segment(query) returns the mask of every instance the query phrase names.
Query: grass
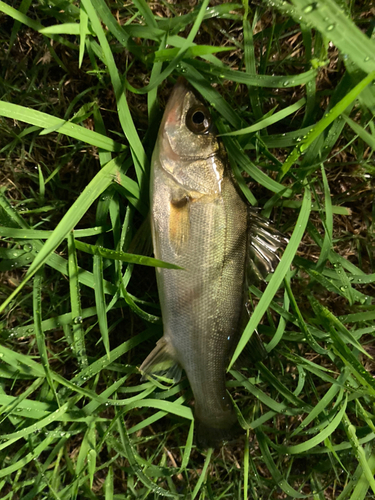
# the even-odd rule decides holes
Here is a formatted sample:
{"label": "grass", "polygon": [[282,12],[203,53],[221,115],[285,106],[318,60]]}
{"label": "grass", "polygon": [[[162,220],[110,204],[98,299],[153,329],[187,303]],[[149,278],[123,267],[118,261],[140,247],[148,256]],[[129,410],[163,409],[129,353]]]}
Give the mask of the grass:
{"label": "grass", "polygon": [[[375,313],[374,158],[375,65],[372,14],[367,2],[313,2],[302,0],[262,2],[253,5],[204,1],[200,4],[157,2],[108,3],[103,0],[36,2],[25,0],[12,6],[0,1],[0,255],[2,314],[0,337],[0,497],[6,499],[156,499],[161,497],[195,499],[284,499],[291,498],[355,500],[375,498],[374,351]],[[245,434],[237,441],[217,450],[198,450],[193,441],[194,424],[189,386],[185,378],[174,387],[141,382],[138,368],[163,332],[153,267],[164,263],[130,253],[130,242],[147,214],[150,160],[161,115],[174,81],[181,74],[209,101],[234,174],[250,204],[259,206],[291,239],[267,286],[250,286],[249,297],[254,311],[232,360],[231,366],[256,328],[261,333],[270,355],[264,363],[228,374],[228,387]]]}

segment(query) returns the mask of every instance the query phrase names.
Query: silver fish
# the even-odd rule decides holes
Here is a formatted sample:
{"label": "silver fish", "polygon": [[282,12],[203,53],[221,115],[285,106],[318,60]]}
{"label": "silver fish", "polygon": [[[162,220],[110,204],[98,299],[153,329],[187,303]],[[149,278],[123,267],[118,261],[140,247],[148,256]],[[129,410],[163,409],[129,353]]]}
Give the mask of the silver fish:
{"label": "silver fish", "polygon": [[[226,369],[248,318],[245,306],[246,300],[247,271],[250,267],[260,278],[273,271],[278,261],[277,250],[288,241],[254,210],[249,208],[233,178],[222,147],[218,141],[209,111],[203,102],[183,79],[179,79],[173,90],[164,113],[152,159],[151,186],[151,225],[155,258],[178,265],[183,269],[156,269],[164,331],[164,335],[139,369],[146,377],[163,374],[178,381],[182,368],[187,374],[195,399],[194,411],[198,446],[216,446],[236,435],[240,428],[225,386]],[[257,352],[262,356],[262,344]]]}

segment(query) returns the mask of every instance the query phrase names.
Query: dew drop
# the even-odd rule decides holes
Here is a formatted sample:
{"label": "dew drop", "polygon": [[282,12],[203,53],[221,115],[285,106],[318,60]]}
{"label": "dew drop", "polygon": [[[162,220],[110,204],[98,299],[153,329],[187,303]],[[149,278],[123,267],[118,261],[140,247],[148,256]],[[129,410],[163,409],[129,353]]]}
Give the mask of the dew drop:
{"label": "dew drop", "polygon": [[318,5],[318,3],[316,2],[313,3],[305,7],[303,10],[304,13],[307,14],[311,13],[313,10],[317,9]]}
{"label": "dew drop", "polygon": [[331,31],[335,28],[335,24],[331,24],[325,29],[330,32]]}

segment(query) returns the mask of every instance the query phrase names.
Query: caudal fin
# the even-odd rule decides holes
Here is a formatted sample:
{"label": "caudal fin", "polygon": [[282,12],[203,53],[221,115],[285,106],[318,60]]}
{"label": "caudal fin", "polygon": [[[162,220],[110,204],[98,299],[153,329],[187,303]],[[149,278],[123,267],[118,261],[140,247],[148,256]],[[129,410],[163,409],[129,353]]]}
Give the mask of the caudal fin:
{"label": "caudal fin", "polygon": [[240,436],[244,432],[237,420],[225,428],[218,428],[203,422],[195,418],[196,422],[196,442],[198,447],[203,449],[208,448],[218,448],[222,446],[225,442],[234,440]]}

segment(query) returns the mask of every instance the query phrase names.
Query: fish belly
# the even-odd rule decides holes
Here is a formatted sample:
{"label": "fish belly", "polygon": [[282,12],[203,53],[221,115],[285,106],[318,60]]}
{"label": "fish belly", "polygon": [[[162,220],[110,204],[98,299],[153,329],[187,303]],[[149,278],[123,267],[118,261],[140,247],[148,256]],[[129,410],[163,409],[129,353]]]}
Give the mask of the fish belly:
{"label": "fish belly", "polygon": [[182,193],[181,188],[159,168],[154,170],[152,201],[152,226],[155,257],[184,268],[179,270],[157,268],[157,280],[162,312],[165,340],[172,345],[178,362],[187,374],[195,399],[195,417],[203,425],[223,429],[233,424],[235,418],[225,387],[225,372],[230,355],[238,339],[241,318],[244,302],[243,296],[247,240],[247,207],[238,194],[230,178],[224,178],[221,185],[221,192],[214,196],[209,195],[194,199],[187,191],[181,202],[174,201],[174,193]]}

